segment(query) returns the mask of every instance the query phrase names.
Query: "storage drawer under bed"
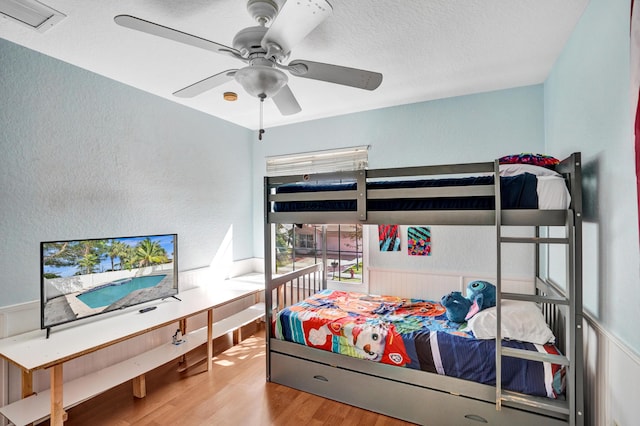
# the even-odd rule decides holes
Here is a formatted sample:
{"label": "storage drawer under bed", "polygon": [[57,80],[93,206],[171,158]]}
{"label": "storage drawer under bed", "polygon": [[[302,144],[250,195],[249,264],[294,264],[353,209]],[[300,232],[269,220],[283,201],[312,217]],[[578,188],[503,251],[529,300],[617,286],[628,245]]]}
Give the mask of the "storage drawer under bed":
{"label": "storage drawer under bed", "polygon": [[563,421],[538,414],[505,407],[498,412],[494,404],[448,393],[331,366],[278,353],[271,352],[271,381],[324,397],[422,425],[477,425],[484,424],[529,426],[552,425],[567,425]]}

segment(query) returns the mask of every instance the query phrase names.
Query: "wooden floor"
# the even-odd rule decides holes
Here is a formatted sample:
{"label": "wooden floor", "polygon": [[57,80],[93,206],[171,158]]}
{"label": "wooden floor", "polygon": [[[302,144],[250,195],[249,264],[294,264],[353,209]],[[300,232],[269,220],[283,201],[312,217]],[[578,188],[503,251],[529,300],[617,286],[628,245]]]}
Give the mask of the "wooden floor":
{"label": "wooden floor", "polygon": [[251,330],[257,333],[231,348],[230,341],[217,342],[213,370],[209,372],[202,366],[183,373],[176,372],[177,361],[154,370],[146,375],[147,396],[141,400],[133,397],[131,383],[126,383],[69,410],[65,426],[86,425],[98,426],[159,425],[306,425],[370,425],[383,426],[410,425],[406,422],[377,414],[272,383],[267,383],[265,379],[265,355],[264,330]]}

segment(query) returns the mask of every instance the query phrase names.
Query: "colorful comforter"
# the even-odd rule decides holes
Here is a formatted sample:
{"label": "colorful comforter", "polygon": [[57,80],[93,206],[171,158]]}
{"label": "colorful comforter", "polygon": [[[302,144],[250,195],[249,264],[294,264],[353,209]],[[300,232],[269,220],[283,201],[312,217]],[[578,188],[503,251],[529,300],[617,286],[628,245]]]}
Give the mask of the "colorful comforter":
{"label": "colorful comforter", "polygon": [[[445,315],[445,309],[439,302],[384,296],[370,296],[359,293],[325,290],[279,312],[273,325],[273,334],[276,338],[359,358],[470,380],[484,384],[495,385],[495,340],[478,340],[465,326],[449,322]],[[502,358],[502,387],[506,389],[531,395],[555,398],[563,391],[564,370],[559,365],[506,357]],[[516,341],[503,341],[503,346],[557,354],[557,349],[552,344],[542,345]]]}

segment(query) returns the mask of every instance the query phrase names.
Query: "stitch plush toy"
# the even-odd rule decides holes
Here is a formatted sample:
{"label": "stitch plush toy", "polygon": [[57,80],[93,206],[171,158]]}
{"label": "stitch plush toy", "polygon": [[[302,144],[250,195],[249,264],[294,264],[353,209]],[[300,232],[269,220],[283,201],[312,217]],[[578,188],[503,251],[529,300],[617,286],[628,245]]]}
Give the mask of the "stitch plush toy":
{"label": "stitch plush toy", "polygon": [[464,320],[468,320],[482,310],[496,305],[496,289],[494,285],[485,281],[471,281],[467,287],[467,297],[472,303],[470,308]]}
{"label": "stitch plush toy", "polygon": [[496,290],[494,285],[485,281],[473,281],[468,284],[466,297],[457,291],[452,292],[442,297],[441,303],[446,309],[447,320],[457,323],[462,323],[468,320],[474,315],[484,309],[495,306],[496,302]]}
{"label": "stitch plush toy", "polygon": [[442,297],[441,303],[446,309],[446,315],[448,320],[457,323],[461,323],[465,322],[465,318],[471,306],[472,302],[461,294],[459,291],[454,291]]}

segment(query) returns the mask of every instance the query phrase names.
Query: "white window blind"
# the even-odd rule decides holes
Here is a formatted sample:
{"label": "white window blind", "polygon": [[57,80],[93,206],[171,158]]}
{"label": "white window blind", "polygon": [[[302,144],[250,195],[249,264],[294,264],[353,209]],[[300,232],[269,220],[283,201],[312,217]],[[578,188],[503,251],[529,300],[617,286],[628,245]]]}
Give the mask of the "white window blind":
{"label": "white window blind", "polygon": [[341,171],[346,171],[366,169],[368,165],[368,146],[354,147],[339,149],[319,151],[277,156],[267,157],[266,161],[267,173],[268,176],[278,176],[300,174],[308,174]]}

